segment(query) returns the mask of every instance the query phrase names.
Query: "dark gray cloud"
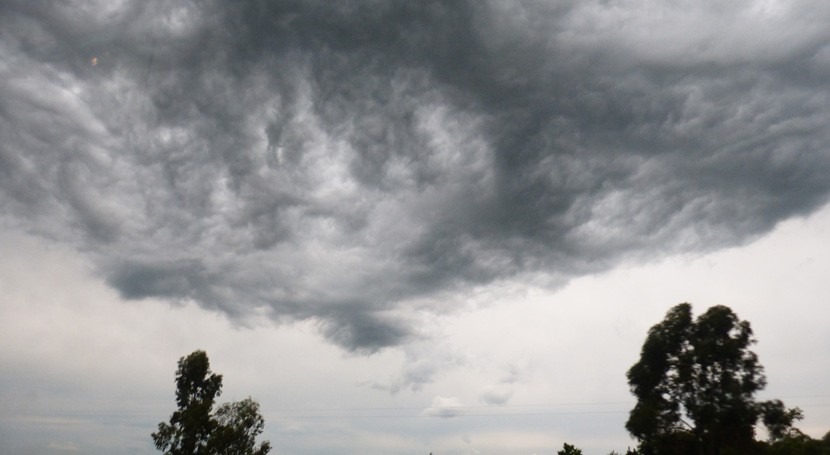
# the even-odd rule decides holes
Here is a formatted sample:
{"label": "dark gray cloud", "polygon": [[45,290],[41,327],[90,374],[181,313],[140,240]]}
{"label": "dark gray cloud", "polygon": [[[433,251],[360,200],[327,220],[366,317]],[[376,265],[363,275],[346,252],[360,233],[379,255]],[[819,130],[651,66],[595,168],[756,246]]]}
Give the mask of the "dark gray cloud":
{"label": "dark gray cloud", "polygon": [[608,268],[626,259],[645,259],[685,251],[705,251],[750,241],[788,217],[808,213],[828,201],[830,86],[830,8],[821,1],[779,2],[767,1],[672,3],[622,0],[607,2],[257,2],[4,2],[0,8],[0,206],[8,219],[31,232],[74,245],[98,265],[105,279],[126,298],[193,300],[240,320],[263,312],[277,320],[318,319],[324,336],[348,349],[368,352],[417,338],[416,313],[450,311],[437,296],[531,273],[563,279]]}

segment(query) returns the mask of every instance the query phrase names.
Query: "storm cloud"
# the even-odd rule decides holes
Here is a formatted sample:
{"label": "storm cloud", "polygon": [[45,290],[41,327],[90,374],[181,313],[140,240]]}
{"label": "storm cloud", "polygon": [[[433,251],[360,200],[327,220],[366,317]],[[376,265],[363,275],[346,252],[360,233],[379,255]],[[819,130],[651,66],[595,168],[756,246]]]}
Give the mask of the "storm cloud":
{"label": "storm cloud", "polygon": [[538,275],[555,282],[607,269],[623,261],[642,261],[678,253],[707,251],[750,242],[786,218],[809,213],[828,201],[830,174],[830,5],[817,1],[666,2],[623,0],[599,2],[289,2],[85,1],[56,3],[9,1],[0,5],[0,202],[4,222],[73,247],[87,255],[105,280],[126,299],[155,298],[195,302],[240,321],[264,313],[276,321],[315,320],[326,338],[349,350],[370,352],[420,337],[418,312],[452,312],[458,299],[444,297],[502,280]]}

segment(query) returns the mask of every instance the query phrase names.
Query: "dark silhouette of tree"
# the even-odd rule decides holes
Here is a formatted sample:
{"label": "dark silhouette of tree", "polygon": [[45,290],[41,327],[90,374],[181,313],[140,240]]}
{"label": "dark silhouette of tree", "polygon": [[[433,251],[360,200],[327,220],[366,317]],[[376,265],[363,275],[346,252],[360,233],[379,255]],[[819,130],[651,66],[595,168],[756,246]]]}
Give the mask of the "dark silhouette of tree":
{"label": "dark silhouette of tree", "polygon": [[830,431],[821,439],[813,439],[797,430],[790,430],[786,435],[779,439],[769,443],[764,455],[830,455]]}
{"label": "dark silhouette of tree", "polygon": [[566,443],[563,444],[563,449],[559,450],[556,455],[581,455],[583,454],[582,450],[577,448],[573,445]]}
{"label": "dark silhouette of tree", "polygon": [[760,403],[761,413],[763,422],[767,429],[770,437],[770,441],[774,442],[792,436],[797,436],[800,432],[791,426],[794,422],[803,418],[803,413],[799,408],[787,409],[780,400],[771,400],[766,402]]}
{"label": "dark silhouette of tree", "polygon": [[152,434],[156,447],[166,454],[175,455],[208,454],[207,445],[211,434],[216,427],[216,422],[210,415],[216,397],[221,394],[222,376],[211,373],[207,354],[203,351],[195,351],[186,357],[182,357],[178,362],[176,377],[176,401],[179,408],[171,416],[169,424],[163,422],[158,425],[158,432]]}
{"label": "dark silhouette of tree", "polygon": [[262,443],[259,448],[255,449],[255,439],[263,431],[264,420],[259,413],[259,404],[250,398],[241,401],[224,404],[217,409],[216,418],[218,425],[211,438],[212,446],[217,454],[234,455],[265,455],[271,449],[268,442]]}
{"label": "dark silhouette of tree", "polygon": [[626,424],[627,430],[640,441],[640,450],[644,455],[665,454],[715,455],[730,453],[752,454],[761,450],[754,438],[754,429],[759,418],[767,426],[773,438],[785,436],[794,422],[802,417],[799,409],[787,410],[780,401],[756,402],[753,396],[767,384],[757,356],[748,348],[755,342],[749,323],[738,318],[727,306],[714,306],[693,321],[690,303],[682,303],[671,309],[663,321],[652,327],[642,348],[640,360],[627,372],[629,386],[638,400]]}
{"label": "dark silhouette of tree", "polygon": [[270,444],[266,440],[257,449],[254,439],[263,431],[264,421],[259,412],[259,405],[249,398],[239,402],[222,404],[214,415],[212,412],[216,397],[221,394],[222,376],[211,372],[207,354],[203,351],[196,351],[179,360],[176,376],[176,400],[178,408],[171,416],[169,423],[163,422],[159,423],[157,432],[151,433],[156,447],[167,455],[266,455],[270,450]]}

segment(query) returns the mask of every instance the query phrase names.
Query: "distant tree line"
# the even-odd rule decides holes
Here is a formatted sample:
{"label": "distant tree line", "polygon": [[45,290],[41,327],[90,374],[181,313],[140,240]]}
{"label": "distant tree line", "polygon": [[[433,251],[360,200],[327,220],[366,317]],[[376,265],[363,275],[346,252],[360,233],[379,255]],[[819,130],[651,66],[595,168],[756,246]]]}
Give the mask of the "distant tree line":
{"label": "distant tree line", "polygon": [[[792,425],[804,416],[800,408],[787,408],[780,400],[756,401],[755,394],[766,386],[766,379],[756,354],[749,349],[756,341],[749,323],[741,320],[729,307],[715,306],[693,320],[691,305],[683,302],[669,310],[663,321],[651,327],[641,350],[640,359],[627,372],[628,384],[637,401],[626,423],[626,429],[638,442],[637,448],[628,448],[624,455],[830,455],[830,431],[821,439],[812,439]],[[151,433],[155,446],[166,455],[266,455],[271,449],[269,441],[255,444],[265,425],[257,403],[250,398],[214,408],[215,398],[221,394],[222,376],[211,372],[207,355],[204,351],[196,351],[179,360],[176,376],[176,400],[178,407],[168,422],[159,423],[157,432]],[[566,442],[557,455],[582,455],[582,450]],[[756,426],[763,424],[769,437],[766,441],[756,440]],[[623,455],[614,451],[608,455]]]}

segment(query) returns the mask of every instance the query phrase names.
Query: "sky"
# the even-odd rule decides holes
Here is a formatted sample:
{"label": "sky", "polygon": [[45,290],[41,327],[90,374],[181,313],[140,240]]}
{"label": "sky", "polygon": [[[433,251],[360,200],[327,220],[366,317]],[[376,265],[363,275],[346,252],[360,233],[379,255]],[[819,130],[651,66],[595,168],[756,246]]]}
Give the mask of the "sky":
{"label": "sky", "polygon": [[830,430],[830,338],[826,328],[830,233],[830,4],[820,0],[658,1],[642,0],[564,1],[75,1],[0,1],[0,434],[0,452],[14,454],[156,454],[149,435],[173,410],[175,361],[196,349],[205,349],[226,387],[220,401],[252,397],[260,403],[275,454],[553,454],[567,441],[594,455],[633,446],[623,427],[633,403],[625,379],[648,331],[675,304],[689,300],[698,315],[712,305],[727,305],[752,324],[769,383],[761,398],[778,398],[805,411],[799,428],[817,438]]}

